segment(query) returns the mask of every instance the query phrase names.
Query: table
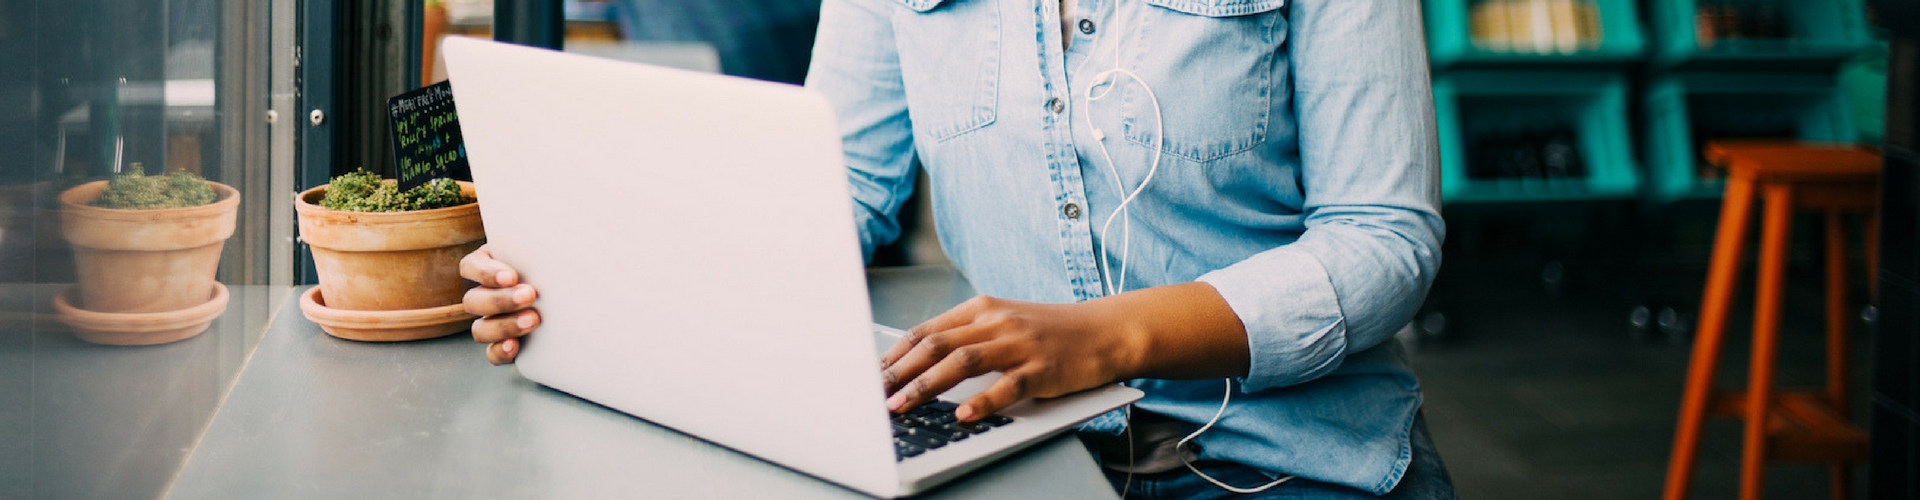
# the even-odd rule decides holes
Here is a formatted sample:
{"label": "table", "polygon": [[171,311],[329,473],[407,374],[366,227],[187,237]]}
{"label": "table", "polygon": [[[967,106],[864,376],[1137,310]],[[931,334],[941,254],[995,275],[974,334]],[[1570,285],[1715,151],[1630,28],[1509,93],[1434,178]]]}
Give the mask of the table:
{"label": "table", "polygon": [[[603,498],[607,497],[702,498],[865,498],[860,494],[529,382],[507,367],[492,367],[484,360],[480,346],[463,336],[396,344],[359,343],[330,338],[295,312],[290,301],[273,322],[168,493],[174,498]],[[927,498],[1113,498],[1113,492],[1083,447],[1072,436],[1062,436],[927,494]],[[877,323],[908,327],[971,296],[971,287],[949,266],[871,270],[869,282]]]}
{"label": "table", "polygon": [[200,335],[179,342],[153,346],[113,346],[89,344],[74,337],[52,314],[51,298],[70,284],[0,283],[0,489],[0,498],[151,498],[164,491],[210,421],[278,304],[286,303],[288,287],[229,285],[230,297],[226,312]]}

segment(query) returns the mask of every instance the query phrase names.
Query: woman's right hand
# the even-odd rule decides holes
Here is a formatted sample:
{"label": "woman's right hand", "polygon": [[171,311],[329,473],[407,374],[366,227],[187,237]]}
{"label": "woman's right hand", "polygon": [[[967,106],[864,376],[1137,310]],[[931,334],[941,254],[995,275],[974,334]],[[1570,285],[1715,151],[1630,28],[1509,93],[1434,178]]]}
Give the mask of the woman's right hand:
{"label": "woman's right hand", "polygon": [[476,342],[488,344],[485,354],[489,362],[495,365],[512,363],[520,350],[520,337],[532,332],[540,323],[540,315],[531,306],[537,297],[537,292],[531,285],[520,283],[517,271],[494,258],[485,245],[463,258],[460,264],[461,276],[479,284],[468,291],[463,298],[464,309],[469,313],[480,316],[473,324],[471,332]]}

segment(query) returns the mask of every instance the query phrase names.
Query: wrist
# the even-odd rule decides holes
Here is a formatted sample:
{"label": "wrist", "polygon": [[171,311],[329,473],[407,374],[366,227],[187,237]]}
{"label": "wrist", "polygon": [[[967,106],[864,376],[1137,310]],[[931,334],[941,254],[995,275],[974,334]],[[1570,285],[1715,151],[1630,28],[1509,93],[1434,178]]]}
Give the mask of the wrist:
{"label": "wrist", "polygon": [[1083,303],[1094,316],[1086,323],[1109,339],[1103,346],[1109,374],[1120,380],[1139,378],[1191,379],[1242,376],[1248,372],[1250,359],[1247,337],[1244,326],[1223,298],[1209,284],[1194,282],[1132,291]]}
{"label": "wrist", "polygon": [[1121,296],[1100,304],[1100,311],[1096,311],[1097,321],[1092,322],[1097,330],[1109,337],[1107,347],[1103,349],[1109,373],[1114,377],[1114,381],[1123,381],[1142,377],[1150,371],[1155,342],[1154,333],[1147,321],[1143,321],[1136,307],[1127,305]]}

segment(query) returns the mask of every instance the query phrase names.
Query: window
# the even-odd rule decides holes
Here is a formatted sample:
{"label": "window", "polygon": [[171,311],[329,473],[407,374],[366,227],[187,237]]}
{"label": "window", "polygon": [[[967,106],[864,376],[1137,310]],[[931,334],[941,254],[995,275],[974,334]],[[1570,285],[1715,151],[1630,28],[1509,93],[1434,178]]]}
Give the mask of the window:
{"label": "window", "polygon": [[[186,456],[277,306],[286,299],[292,278],[292,124],[306,117],[293,109],[292,58],[293,27],[293,0],[101,0],[81,2],[0,2],[0,196],[0,448],[0,498],[134,498],[158,496]],[[196,207],[150,210],[75,208],[102,198],[100,180],[137,170],[150,175],[197,175],[213,183],[214,202]],[[115,200],[199,200],[147,185]],[[190,219],[233,228],[226,237],[179,226]]]}

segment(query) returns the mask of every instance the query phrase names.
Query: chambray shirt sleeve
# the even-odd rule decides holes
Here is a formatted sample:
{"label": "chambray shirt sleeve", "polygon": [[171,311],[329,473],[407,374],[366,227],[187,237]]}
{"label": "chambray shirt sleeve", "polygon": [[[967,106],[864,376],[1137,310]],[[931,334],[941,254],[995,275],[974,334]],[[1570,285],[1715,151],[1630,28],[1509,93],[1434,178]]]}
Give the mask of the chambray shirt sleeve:
{"label": "chambray shirt sleeve", "polygon": [[1438,269],[1444,225],[1439,213],[1438,158],[1431,93],[1418,0],[1293,0],[1290,12],[1290,33],[1306,231],[1296,242],[1265,251],[1199,278],[1216,289],[1245,324],[1249,340],[1252,367],[1241,383],[1248,392],[1308,382],[1338,369],[1345,357],[1385,342],[1414,315]]}
{"label": "chambray shirt sleeve", "polygon": [[897,218],[901,205],[912,192],[917,168],[913,153],[911,128],[891,20],[894,6],[881,0],[826,0],[822,5],[819,29],[805,85],[826,95],[835,110],[847,162],[853,204],[852,208],[862,247],[863,259],[870,261],[875,248],[897,239],[900,229]]}

